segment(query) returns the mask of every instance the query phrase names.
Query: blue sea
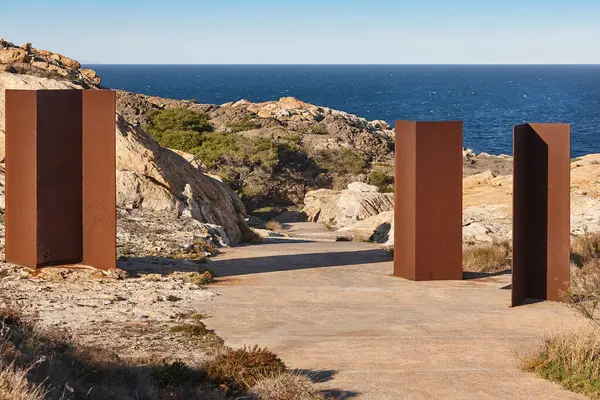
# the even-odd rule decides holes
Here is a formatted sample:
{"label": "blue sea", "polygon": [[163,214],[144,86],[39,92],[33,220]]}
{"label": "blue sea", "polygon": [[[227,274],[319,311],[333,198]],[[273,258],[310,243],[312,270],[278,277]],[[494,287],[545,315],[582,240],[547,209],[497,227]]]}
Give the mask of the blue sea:
{"label": "blue sea", "polygon": [[576,66],[490,66],[326,65],[89,65],[98,72],[105,87],[177,99],[195,99],[201,102],[218,104],[244,99],[256,102],[274,100],[286,96],[292,96],[313,104],[334,108],[373,120],[380,119],[392,124],[396,119],[425,120],[464,120],[464,145],[477,151],[495,154],[512,154],[512,126],[525,122],[556,122],[572,124],[572,157],[594,152],[600,153],[600,65]]}

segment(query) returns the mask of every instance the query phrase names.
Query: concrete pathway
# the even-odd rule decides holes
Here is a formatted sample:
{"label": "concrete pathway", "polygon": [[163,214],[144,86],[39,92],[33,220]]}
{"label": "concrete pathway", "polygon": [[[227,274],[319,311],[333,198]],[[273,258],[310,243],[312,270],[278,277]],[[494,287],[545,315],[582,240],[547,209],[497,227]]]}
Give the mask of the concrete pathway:
{"label": "concrete pathway", "polygon": [[564,305],[553,303],[537,303],[516,308],[509,308],[510,292],[510,275],[455,282],[413,282],[391,276],[392,264],[390,257],[374,246],[349,242],[282,241],[273,243],[227,249],[210,264],[220,277],[214,289],[221,294],[213,303],[199,303],[198,308],[214,316],[206,321],[230,346],[259,345],[273,350],[290,366],[312,376],[324,390],[337,399],[528,399],[582,399],[552,383],[520,371],[519,357],[535,351],[543,334],[583,323]]}

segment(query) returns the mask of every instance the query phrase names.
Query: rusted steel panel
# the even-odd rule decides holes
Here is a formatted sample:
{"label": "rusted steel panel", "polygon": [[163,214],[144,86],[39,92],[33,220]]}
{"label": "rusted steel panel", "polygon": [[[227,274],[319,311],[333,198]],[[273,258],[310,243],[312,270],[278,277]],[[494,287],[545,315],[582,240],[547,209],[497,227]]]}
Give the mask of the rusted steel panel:
{"label": "rusted steel panel", "polygon": [[462,280],[462,121],[444,122],[424,122],[396,121],[395,177],[395,241],[394,274],[411,280]]}
{"label": "rusted steel panel", "polygon": [[82,159],[81,152],[82,144],[81,133],[82,123],[81,90],[67,90],[47,91],[37,91],[37,216],[37,266],[74,263],[81,262],[82,256]]}
{"label": "rusted steel panel", "polygon": [[6,136],[5,143],[5,166],[6,170],[5,181],[6,188],[5,199],[5,258],[7,262],[13,263],[33,268],[37,265],[36,233],[37,229],[36,208],[36,116],[37,110],[36,91],[6,90],[5,103],[6,112],[5,123]]}
{"label": "rusted steel panel", "polygon": [[110,91],[53,90],[25,91],[6,91],[6,261],[34,268],[49,265],[76,264],[83,262],[102,269],[114,268],[116,252],[115,111],[115,93]]}
{"label": "rusted steel panel", "polygon": [[83,92],[83,263],[101,269],[111,269],[116,267],[116,158],[115,125],[116,106],[115,91],[96,90]]}
{"label": "rusted steel panel", "polygon": [[527,298],[559,301],[568,288],[570,280],[570,124],[532,124],[514,126],[513,143],[514,163],[513,202],[513,257],[512,280],[512,306],[521,305]]}

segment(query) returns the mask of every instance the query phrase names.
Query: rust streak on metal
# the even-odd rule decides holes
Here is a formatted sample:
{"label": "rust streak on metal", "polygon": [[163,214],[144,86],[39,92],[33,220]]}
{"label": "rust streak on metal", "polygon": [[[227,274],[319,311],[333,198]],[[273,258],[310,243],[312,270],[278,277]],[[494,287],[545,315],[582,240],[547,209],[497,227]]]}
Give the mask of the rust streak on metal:
{"label": "rust streak on metal", "polygon": [[395,160],[395,236],[394,275],[413,280],[462,280],[462,121],[444,122],[430,122],[396,121]]}
{"label": "rust streak on metal", "polygon": [[562,293],[568,289],[570,278],[570,124],[534,124],[515,125],[513,136],[514,165],[513,210],[513,258],[512,281],[512,306],[520,305],[528,298],[559,301]]}

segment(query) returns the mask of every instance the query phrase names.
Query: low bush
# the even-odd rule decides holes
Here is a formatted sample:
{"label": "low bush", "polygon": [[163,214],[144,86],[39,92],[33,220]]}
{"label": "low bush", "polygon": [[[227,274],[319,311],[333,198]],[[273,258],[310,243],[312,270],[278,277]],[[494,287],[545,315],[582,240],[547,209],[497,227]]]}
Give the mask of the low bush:
{"label": "low bush", "polygon": [[285,372],[286,368],[285,364],[273,353],[265,349],[255,346],[251,348],[247,347],[237,349],[228,349],[223,351],[212,359],[206,362],[205,369],[208,378],[217,383],[226,387],[231,391],[247,390],[253,387],[258,381],[268,377],[277,376]]}
{"label": "low bush", "polygon": [[600,259],[600,233],[588,233],[574,238],[571,245],[571,260],[577,267],[584,267],[588,265],[597,263]]}
{"label": "low bush", "polygon": [[153,111],[149,113],[150,121],[146,130],[151,134],[154,132],[179,131],[204,132],[208,132],[213,130],[213,127],[210,123],[207,115],[199,113],[189,109],[181,108],[171,108],[158,111]]}
{"label": "low bush", "polygon": [[546,338],[538,355],[524,361],[524,369],[535,373],[539,376],[557,383],[569,390],[580,393],[595,399],[600,399],[600,332],[596,329],[585,329],[577,331],[552,335]]}
{"label": "low bush", "polygon": [[511,251],[510,244],[507,240],[500,242],[495,242],[488,244],[469,246],[465,246],[463,249],[463,271],[470,272],[479,272],[490,273],[502,271],[509,267],[511,262]]}
{"label": "low bush", "polygon": [[287,372],[273,377],[267,377],[261,380],[251,388],[250,393],[262,400],[325,400],[325,398],[315,386],[307,377],[292,373]]}
{"label": "low bush", "polygon": [[260,126],[256,123],[255,123],[251,117],[247,117],[242,120],[234,122],[227,124],[227,126],[231,132],[235,133],[240,132],[247,131],[259,128]]}
{"label": "low bush", "polygon": [[275,232],[279,232],[283,231],[283,227],[282,227],[281,223],[275,220],[271,220],[266,223],[266,229]]}
{"label": "low bush", "polygon": [[369,174],[368,181],[369,184],[377,187],[379,192],[384,193],[393,191],[393,188],[390,186],[393,181],[393,177],[382,171],[375,170],[377,171],[373,171]]}
{"label": "low bush", "polygon": [[316,164],[323,169],[339,175],[354,174],[360,174],[365,172],[367,164],[362,156],[350,149],[346,148],[342,148],[338,149],[331,149],[318,151],[314,156]]}

